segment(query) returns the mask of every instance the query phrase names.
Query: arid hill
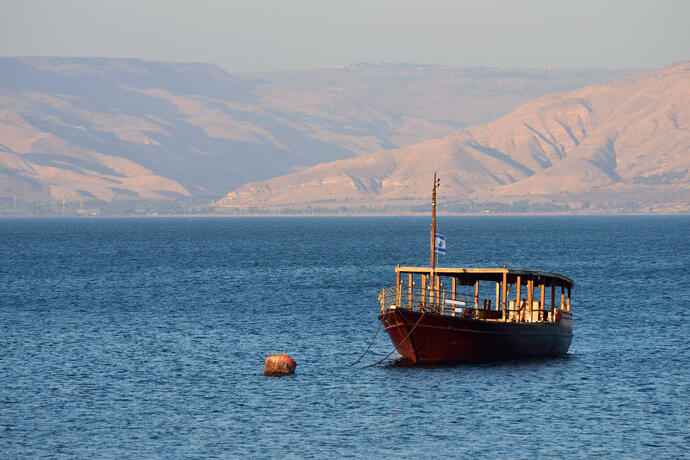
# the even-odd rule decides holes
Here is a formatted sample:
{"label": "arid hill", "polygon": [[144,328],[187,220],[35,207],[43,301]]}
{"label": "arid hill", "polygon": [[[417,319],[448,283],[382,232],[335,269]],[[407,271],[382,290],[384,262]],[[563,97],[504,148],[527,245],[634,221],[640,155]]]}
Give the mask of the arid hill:
{"label": "arid hill", "polygon": [[0,58],[0,210],[19,203],[59,203],[90,201],[204,199],[218,198],[240,185],[298,171],[323,162],[360,156],[387,148],[405,147],[423,140],[447,136],[460,126],[494,120],[528,100],[551,92],[579,87],[629,73],[625,71],[503,69],[465,69],[439,66],[369,65],[233,76],[212,65],[168,63],[124,59],[32,58]]}
{"label": "arid hill", "polygon": [[401,210],[427,201],[433,172],[438,171],[442,178],[442,196],[449,202],[514,202],[522,200],[538,203],[558,203],[575,209],[594,205],[614,211],[619,205],[627,210],[651,209],[663,212],[686,212],[690,210],[690,137],[688,121],[690,114],[690,62],[682,62],[663,68],[565,93],[548,95],[522,106],[500,119],[490,123],[458,130],[441,139],[426,141],[406,148],[387,150],[355,158],[325,163],[297,173],[240,187],[216,203],[221,208],[254,206],[277,209],[304,205],[391,207]]}

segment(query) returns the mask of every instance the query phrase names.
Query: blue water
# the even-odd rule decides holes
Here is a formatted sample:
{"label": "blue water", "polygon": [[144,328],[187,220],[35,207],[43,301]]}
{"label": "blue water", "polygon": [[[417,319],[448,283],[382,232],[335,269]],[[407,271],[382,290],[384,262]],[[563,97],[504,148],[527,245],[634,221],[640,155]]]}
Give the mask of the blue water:
{"label": "blue water", "polygon": [[[394,283],[393,265],[427,264],[428,220],[417,218],[335,218],[0,220],[0,452],[2,457],[151,458],[192,457],[452,457],[677,458],[690,456],[690,326],[690,216],[662,217],[440,217],[440,225],[449,249],[441,265],[526,267],[557,271],[573,278],[574,339],[567,357],[451,367],[404,368],[391,366],[345,367],[360,355],[377,329],[377,291]],[[287,352],[299,363],[295,376],[269,379],[261,374],[266,354]],[[373,363],[393,349],[387,336],[382,333],[361,365]]]}

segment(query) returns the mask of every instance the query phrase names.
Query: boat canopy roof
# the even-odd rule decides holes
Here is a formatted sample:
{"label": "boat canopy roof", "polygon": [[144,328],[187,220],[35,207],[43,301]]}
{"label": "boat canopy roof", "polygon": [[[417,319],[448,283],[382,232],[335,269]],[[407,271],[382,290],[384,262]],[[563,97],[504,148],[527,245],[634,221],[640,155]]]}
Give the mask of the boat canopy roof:
{"label": "boat canopy roof", "polygon": [[[572,288],[574,284],[573,280],[563,275],[556,273],[547,271],[516,268],[453,268],[437,267],[434,271],[436,275],[443,276],[448,276],[456,278],[463,284],[471,284],[478,280],[483,281],[487,281],[502,282],[505,273],[507,283],[517,283],[517,276],[524,277],[532,277],[540,283],[547,285],[552,285],[563,286],[567,288]],[[430,267],[407,267],[397,266],[395,269],[397,273],[426,274],[430,274],[432,270]]]}

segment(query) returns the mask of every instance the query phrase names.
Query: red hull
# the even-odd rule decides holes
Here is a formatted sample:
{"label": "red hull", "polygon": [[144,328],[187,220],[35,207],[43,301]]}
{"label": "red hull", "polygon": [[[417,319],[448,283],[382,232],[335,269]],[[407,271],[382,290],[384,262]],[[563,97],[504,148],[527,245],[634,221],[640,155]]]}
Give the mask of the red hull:
{"label": "red hull", "polygon": [[426,313],[420,320],[421,312],[404,309],[394,309],[378,316],[395,347],[402,357],[413,363],[474,362],[546,356],[559,356],[568,351],[572,338],[572,315],[564,310],[558,323],[542,322],[524,323],[489,321]]}

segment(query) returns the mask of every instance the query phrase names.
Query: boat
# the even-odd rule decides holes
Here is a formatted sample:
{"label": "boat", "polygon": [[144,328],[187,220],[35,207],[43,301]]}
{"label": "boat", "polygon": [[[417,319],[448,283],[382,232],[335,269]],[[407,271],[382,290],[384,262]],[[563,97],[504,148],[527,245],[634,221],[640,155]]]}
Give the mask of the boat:
{"label": "boat", "polygon": [[380,313],[378,317],[400,356],[402,364],[426,364],[492,361],[563,355],[569,350],[573,334],[571,306],[571,294],[574,284],[573,280],[563,275],[548,271],[517,268],[449,268],[436,266],[436,253],[445,250],[445,239],[437,234],[436,213],[436,195],[440,182],[435,173],[432,195],[431,258],[429,267],[396,266],[395,271],[396,285],[382,290],[379,295]]}

